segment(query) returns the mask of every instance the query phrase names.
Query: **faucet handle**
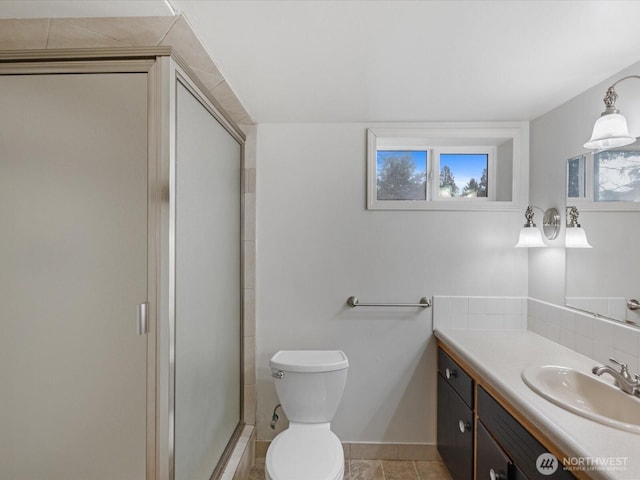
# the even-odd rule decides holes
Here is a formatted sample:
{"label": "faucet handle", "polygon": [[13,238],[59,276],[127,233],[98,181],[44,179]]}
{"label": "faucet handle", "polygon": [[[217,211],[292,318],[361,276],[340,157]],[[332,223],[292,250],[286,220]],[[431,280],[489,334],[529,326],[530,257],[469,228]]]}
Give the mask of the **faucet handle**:
{"label": "faucet handle", "polygon": [[628,370],[628,365],[619,361],[612,357],[610,357],[609,360],[610,361],[615,364],[621,367],[622,370]]}
{"label": "faucet handle", "polygon": [[614,358],[610,356],[609,360],[613,363],[619,366],[620,366],[620,372],[625,379],[629,379],[631,378],[628,371],[628,365],[625,363],[620,362]]}

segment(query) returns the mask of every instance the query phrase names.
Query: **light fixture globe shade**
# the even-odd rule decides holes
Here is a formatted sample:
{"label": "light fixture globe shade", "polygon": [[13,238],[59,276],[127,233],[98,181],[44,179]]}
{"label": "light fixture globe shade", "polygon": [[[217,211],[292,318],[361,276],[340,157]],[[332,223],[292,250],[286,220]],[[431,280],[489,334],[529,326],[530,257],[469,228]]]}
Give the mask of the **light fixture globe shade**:
{"label": "light fixture globe shade", "polygon": [[565,244],[566,248],[592,248],[587,239],[585,230],[580,227],[568,227],[566,230]]}
{"label": "light fixture globe shade", "polygon": [[633,143],[637,140],[629,134],[626,120],[624,116],[618,113],[613,113],[600,116],[594,125],[591,139],[583,146],[588,149],[598,150],[619,147]]}
{"label": "light fixture globe shade", "polygon": [[517,248],[526,248],[543,247],[547,247],[543,240],[541,232],[538,228],[534,227],[521,227],[518,243],[514,246]]}

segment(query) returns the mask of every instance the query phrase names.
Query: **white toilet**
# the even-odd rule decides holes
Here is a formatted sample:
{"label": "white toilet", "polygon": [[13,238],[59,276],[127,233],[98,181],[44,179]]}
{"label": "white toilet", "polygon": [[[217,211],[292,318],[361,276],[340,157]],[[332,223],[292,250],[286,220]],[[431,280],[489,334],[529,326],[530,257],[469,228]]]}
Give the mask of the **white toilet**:
{"label": "white toilet", "polygon": [[311,350],[287,350],[278,352],[270,359],[270,365],[274,379],[277,393],[284,412],[289,420],[289,428],[277,435],[268,448],[265,469],[267,480],[344,480],[344,453],[340,440],[330,429],[330,423],[340,402],[346,381],[348,365],[348,359],[342,351]]}

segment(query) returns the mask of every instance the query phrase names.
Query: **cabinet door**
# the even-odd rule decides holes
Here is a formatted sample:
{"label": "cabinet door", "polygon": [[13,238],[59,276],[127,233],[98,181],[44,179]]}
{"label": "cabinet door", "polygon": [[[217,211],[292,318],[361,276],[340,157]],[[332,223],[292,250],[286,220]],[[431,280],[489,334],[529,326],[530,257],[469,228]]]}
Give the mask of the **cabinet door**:
{"label": "cabinet door", "polygon": [[147,300],[147,74],[76,74],[0,76],[0,218],[3,226],[0,241],[0,316],[2,324],[0,339],[0,380],[2,396],[0,414],[0,479],[42,479],[143,480],[146,475],[146,422],[147,336],[136,334],[136,307]]}
{"label": "cabinet door", "polygon": [[473,478],[473,412],[462,400],[449,384],[438,373],[438,403],[437,436],[438,450],[451,475],[454,480],[468,480]]}
{"label": "cabinet door", "polygon": [[478,421],[476,428],[477,441],[476,448],[477,457],[476,466],[476,480],[505,480],[510,479],[509,473],[511,465],[509,458],[506,454],[500,447],[491,437],[482,423]]}
{"label": "cabinet door", "polygon": [[477,398],[478,415],[491,434],[507,453],[511,459],[526,476],[532,480],[570,480],[575,478],[571,472],[563,469],[559,461],[555,458],[556,466],[555,471],[542,473],[537,467],[541,454],[548,454],[548,450],[535,438],[490,395],[482,387],[478,387]]}
{"label": "cabinet door", "polygon": [[512,468],[511,473],[510,480],[529,480],[529,479],[522,471],[522,470],[515,465],[513,465]]}

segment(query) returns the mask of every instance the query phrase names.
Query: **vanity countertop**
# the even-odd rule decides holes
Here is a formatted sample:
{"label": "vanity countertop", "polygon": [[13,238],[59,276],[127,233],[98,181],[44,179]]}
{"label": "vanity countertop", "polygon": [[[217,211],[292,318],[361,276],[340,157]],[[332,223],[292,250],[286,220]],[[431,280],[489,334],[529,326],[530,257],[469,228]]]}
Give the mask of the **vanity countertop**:
{"label": "vanity countertop", "polygon": [[[521,379],[521,373],[524,368],[534,365],[555,365],[569,367],[589,374],[596,361],[529,331],[494,332],[490,331],[470,331],[447,329],[436,329],[435,336],[465,362],[516,410],[533,424],[568,457],[574,457],[576,461],[585,461],[599,462],[600,466],[589,469],[588,475],[594,479],[640,480],[640,435],[600,424],[565,410],[534,393]],[[608,465],[618,464],[619,466],[601,466],[608,461]]]}

